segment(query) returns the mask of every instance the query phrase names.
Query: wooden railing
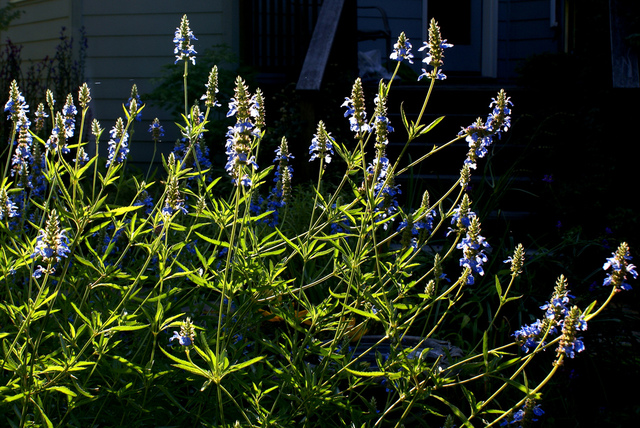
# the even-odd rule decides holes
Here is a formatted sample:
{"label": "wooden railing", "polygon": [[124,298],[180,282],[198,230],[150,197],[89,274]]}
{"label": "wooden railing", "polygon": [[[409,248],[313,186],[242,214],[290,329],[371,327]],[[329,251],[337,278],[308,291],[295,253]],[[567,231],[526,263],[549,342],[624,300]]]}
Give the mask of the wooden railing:
{"label": "wooden railing", "polygon": [[297,84],[296,90],[319,90],[320,88],[338,26],[345,0],[325,0],[322,5],[307,52]]}

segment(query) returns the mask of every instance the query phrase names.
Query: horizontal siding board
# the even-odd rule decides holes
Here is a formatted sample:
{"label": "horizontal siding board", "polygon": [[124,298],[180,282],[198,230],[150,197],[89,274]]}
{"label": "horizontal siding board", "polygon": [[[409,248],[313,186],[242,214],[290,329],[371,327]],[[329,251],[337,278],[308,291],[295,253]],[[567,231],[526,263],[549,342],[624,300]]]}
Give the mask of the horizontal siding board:
{"label": "horizontal siding board", "polygon": [[[512,21],[539,19],[549,19],[550,6],[549,5],[549,0],[528,0],[516,1],[512,0],[506,7],[502,8],[503,10],[500,16],[503,19],[507,18]],[[508,17],[502,14],[508,13]]]}
{"label": "horizontal siding board", "polygon": [[[173,57],[173,44],[170,39],[160,36],[146,36],[130,37],[132,36],[107,37],[99,36],[90,38],[90,58],[107,58],[111,57],[138,58],[143,52],[145,57]],[[127,46],[127,49],[122,49],[123,44]]]}
{"label": "horizontal siding board", "polygon": [[[172,40],[175,31],[180,22],[181,16],[170,14],[158,14],[148,15],[106,15],[102,16],[90,15],[84,15],[84,24],[87,29],[89,35],[100,37],[103,36],[119,36],[128,35],[132,36],[157,35],[162,35]],[[194,19],[190,18],[190,26],[195,35],[198,39],[203,35],[220,34],[222,26],[223,15],[217,11],[210,13],[204,13],[198,16]]]}
{"label": "horizontal siding board", "polygon": [[65,18],[58,18],[47,21],[17,26],[13,27],[8,31],[2,33],[2,41],[9,39],[14,43],[25,45],[29,43],[38,42],[42,41],[46,43],[53,41],[57,44],[60,39],[61,31],[63,27],[67,27],[66,35],[70,36],[68,29],[69,20]]}
{"label": "horizontal siding board", "polygon": [[121,57],[113,57],[109,58],[88,58],[86,65],[91,77],[95,80],[110,78],[131,79],[150,78],[158,75],[160,70],[163,65],[167,64],[172,57],[151,57],[136,59]]}
{"label": "horizontal siding board", "polygon": [[510,43],[508,49],[506,57],[512,59],[523,59],[533,55],[545,52],[553,52],[557,50],[557,44],[550,40],[525,40],[527,41],[514,42]]}
{"label": "horizontal siding board", "polygon": [[222,10],[223,6],[222,3],[230,0],[210,0],[186,2],[179,1],[145,0],[110,0],[106,1],[90,0],[83,0],[83,14],[88,15],[94,14],[103,15],[118,13],[123,14],[131,14],[152,15],[160,13],[169,13],[178,15],[180,17],[184,14],[188,14],[205,13],[214,10]]}
{"label": "horizontal siding board", "polygon": [[19,3],[15,5],[17,9],[24,12],[16,19],[11,23],[11,27],[38,22],[42,22],[50,20],[69,16],[70,8],[70,0],[50,0],[45,2],[35,2]]}
{"label": "horizontal siding board", "polygon": [[508,25],[505,23],[501,23],[499,30],[500,34],[507,35],[510,40],[514,41],[525,40],[529,40],[552,39],[554,36],[554,30],[549,25],[549,20],[536,20],[534,21],[522,21]]}
{"label": "horizontal siding board", "polygon": [[[123,58],[134,61],[136,60],[143,61],[147,58],[164,58],[167,63],[173,63],[175,59],[173,52],[173,43],[165,38],[155,36],[153,37],[145,37],[135,38],[127,37],[98,39],[94,38],[90,39],[90,45],[88,51],[88,59]],[[195,45],[198,52],[195,59],[206,50],[222,44],[223,39],[220,37],[212,36],[204,39],[207,43],[202,46]],[[127,44],[127,49],[123,52],[122,48],[123,44]]]}

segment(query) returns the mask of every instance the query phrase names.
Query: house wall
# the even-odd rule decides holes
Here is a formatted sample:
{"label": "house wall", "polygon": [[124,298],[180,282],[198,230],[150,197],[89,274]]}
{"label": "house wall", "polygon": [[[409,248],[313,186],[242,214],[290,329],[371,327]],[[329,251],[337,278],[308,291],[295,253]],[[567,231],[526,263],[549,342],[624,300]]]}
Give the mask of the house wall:
{"label": "house wall", "polygon": [[[399,0],[391,2],[387,0],[357,0],[358,12],[358,30],[365,31],[375,30],[384,28],[380,12],[374,9],[366,9],[366,7],[378,7],[384,10],[387,16],[391,33],[391,47],[396,42],[400,33],[404,31],[414,48],[414,54],[418,60],[413,65],[414,70],[419,73],[421,68],[420,61],[421,55],[417,50],[422,44],[423,39],[422,16],[423,0]],[[382,64],[387,60],[390,52],[386,52],[386,41],[381,39],[373,41],[360,41],[358,50],[364,52],[372,50],[380,51]]]}
{"label": "house wall", "polygon": [[[127,101],[133,84],[137,85],[140,94],[148,93],[158,85],[157,79],[163,66],[175,63],[173,36],[183,14],[187,14],[191,29],[198,40],[194,42],[195,51],[202,53],[205,48],[215,45],[225,44],[235,49],[237,25],[233,25],[237,16],[232,9],[235,2],[215,0],[192,2],[177,2],[169,0],[111,0],[107,2],[95,0],[83,0],[82,5],[83,24],[86,28],[89,45],[87,53],[87,77],[96,99],[95,113],[99,119],[104,118],[103,128],[110,127],[118,116],[122,116],[122,103]],[[147,105],[143,111],[143,124],[137,127],[137,136],[141,143],[152,144],[147,132],[149,123],[157,116],[166,130],[164,152],[168,152],[175,140],[179,136],[170,114],[157,107]],[[148,156],[147,150],[136,150],[132,147],[132,161]],[[205,82],[190,81],[190,85],[200,85],[204,88]],[[184,67],[182,62],[175,67]]]}
{"label": "house wall", "polygon": [[517,77],[517,68],[529,56],[549,52],[558,52],[561,48],[561,35],[560,26],[552,26],[551,19],[551,6],[555,3],[560,3],[560,1],[542,0],[500,0],[499,4],[498,57],[498,77],[509,79]]}
{"label": "house wall", "polygon": [[[23,45],[22,57],[39,61],[47,55],[52,56],[58,43],[61,26],[67,27],[69,34],[77,37],[80,27],[85,28],[88,44],[85,63],[85,76],[92,95],[91,114],[100,121],[102,128],[109,131],[117,118],[123,115],[122,104],[127,102],[133,84],[137,85],[140,94],[151,92],[158,83],[155,79],[159,77],[163,66],[175,62],[172,39],[183,14],[187,14],[192,31],[197,39],[194,43],[197,52],[202,52],[205,48],[222,44],[229,46],[234,54],[238,52],[237,1],[213,0],[190,2],[178,2],[171,0],[22,0],[15,5],[25,12],[12,23],[10,29],[0,35],[4,41],[9,36],[14,43]],[[150,123],[156,116],[160,119],[167,133],[162,151],[168,152],[179,134],[174,124],[174,119],[167,111],[147,105],[142,113],[143,122],[136,125],[131,154],[131,161],[144,160],[149,156],[149,150],[135,150],[138,144],[153,144],[147,132]],[[203,87],[206,82],[189,82]],[[8,0],[0,0],[0,5],[6,4]],[[175,67],[183,67],[182,62]]]}
{"label": "house wall", "polygon": [[22,45],[22,57],[27,66],[32,62],[38,62],[47,56],[51,57],[55,53],[55,49],[59,42],[61,29],[65,27],[68,31],[71,26],[71,6],[72,0],[0,0],[0,8],[12,3],[23,12],[20,16],[12,22],[9,29],[0,33],[0,47],[4,47],[8,38],[16,45]]}
{"label": "house wall", "polygon": [[[499,79],[509,80],[517,77],[517,68],[528,56],[546,52],[558,52],[561,48],[561,38],[562,14],[560,8],[562,0],[498,0],[498,68],[497,75]],[[381,0],[358,0],[358,6],[378,6],[386,11],[391,29],[393,44],[401,31],[405,31],[414,46],[414,51],[423,44],[422,12],[424,0],[400,0],[392,2]],[[365,30],[382,28],[380,14],[374,10],[358,9],[358,29]],[[385,50],[384,40],[359,42],[359,50],[364,51],[372,49]],[[551,12],[554,7],[559,26],[552,26]],[[418,73],[422,64],[417,60],[413,67]],[[415,57],[421,57],[420,53],[414,52]],[[480,2],[483,0],[470,0],[474,2]],[[382,62],[386,59],[382,54]]]}

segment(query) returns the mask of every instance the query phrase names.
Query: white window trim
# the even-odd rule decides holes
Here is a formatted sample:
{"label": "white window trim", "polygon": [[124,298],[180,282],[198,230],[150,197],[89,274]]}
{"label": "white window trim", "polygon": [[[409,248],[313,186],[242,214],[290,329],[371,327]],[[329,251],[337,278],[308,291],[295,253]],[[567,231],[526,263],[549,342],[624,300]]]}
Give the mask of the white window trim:
{"label": "white window trim", "polygon": [[498,50],[498,0],[484,0],[483,5],[483,27],[482,40],[483,38],[482,52],[481,75],[486,77],[497,78]]}

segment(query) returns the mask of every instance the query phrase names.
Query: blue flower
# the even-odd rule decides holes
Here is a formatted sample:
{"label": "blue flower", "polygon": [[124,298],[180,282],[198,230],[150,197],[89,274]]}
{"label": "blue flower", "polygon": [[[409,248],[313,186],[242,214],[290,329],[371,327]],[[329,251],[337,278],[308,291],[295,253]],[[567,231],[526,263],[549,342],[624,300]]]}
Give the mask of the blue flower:
{"label": "blue flower", "polygon": [[61,112],[57,112],[55,117],[54,124],[53,128],[50,135],[45,144],[45,146],[49,151],[54,153],[61,152],[65,154],[69,152],[69,149],[66,142],[66,136],[64,133],[64,117]]}
{"label": "blue flower", "polygon": [[196,60],[196,52],[193,45],[191,43],[192,40],[198,40],[193,34],[189,26],[189,22],[186,15],[183,15],[180,25],[175,32],[173,42],[175,44],[174,51],[176,58],[175,62],[176,64],[181,60],[190,60],[195,66]]}
{"label": "blue flower", "polygon": [[133,205],[136,206],[142,206],[146,207],[145,214],[147,215],[151,214],[152,211],[154,206],[153,198],[150,196],[146,190],[142,190]]}
{"label": "blue flower", "polygon": [[106,164],[107,168],[112,164],[119,164],[125,161],[129,152],[128,141],[128,136],[122,118],[118,118],[115,125],[110,132],[111,139],[108,143],[109,146],[108,151],[108,158]]}
{"label": "blue flower", "polygon": [[195,338],[195,327],[191,321],[191,320],[188,316],[182,323],[181,327],[180,332],[174,331],[173,336],[169,340],[170,342],[177,339],[179,344],[182,346],[187,346],[192,345]]}
{"label": "blue flower", "polygon": [[[433,220],[436,215],[435,210],[431,210],[422,216],[417,212],[409,216],[399,224],[397,231],[402,232],[402,243],[405,247],[410,246],[414,249],[417,249],[418,241],[418,236],[421,230],[428,231],[432,230],[433,226]],[[419,220],[414,221],[414,217]]]}
{"label": "blue flower", "polygon": [[31,256],[33,258],[41,257],[45,263],[50,263],[59,262],[62,258],[66,258],[70,251],[68,238],[65,230],[60,228],[59,219],[55,210],[52,210],[46,223],[45,228],[40,230],[37,236],[34,251]]}
{"label": "blue flower", "polygon": [[140,122],[142,118],[141,109],[143,105],[140,97],[138,91],[137,86],[135,83],[132,87],[131,94],[128,100],[125,104],[130,116],[133,116],[135,113],[135,120]]}
{"label": "blue flower", "polygon": [[463,256],[460,260],[460,266],[470,269],[471,275],[467,275],[467,284],[474,284],[474,279],[473,274],[484,275],[484,271],[482,265],[487,262],[488,258],[484,252],[484,248],[488,248],[490,247],[485,238],[480,235],[480,223],[477,217],[474,216],[471,220],[470,226],[468,227],[466,235],[456,247],[463,250]]}
{"label": "blue flower", "polygon": [[35,127],[36,131],[39,131],[43,129],[45,119],[50,116],[44,111],[44,104],[40,103],[35,113],[34,112],[35,118]]}
{"label": "blue flower", "polygon": [[427,50],[427,54],[423,60],[423,62],[434,68],[430,71],[422,69],[423,73],[417,78],[420,80],[425,77],[431,79],[442,80],[446,79],[446,77],[440,68],[443,64],[444,53],[443,53],[444,49],[452,47],[454,45],[447,43],[446,39],[442,39],[439,26],[433,18],[430,23],[429,32],[429,40],[423,44],[419,51]]}
{"label": "blue flower", "polygon": [[544,334],[543,331],[546,326],[545,326],[541,320],[536,320],[534,323],[521,326],[521,328],[513,333],[513,335],[520,344],[522,350],[528,353],[530,349],[534,349],[538,346],[539,340]]}
{"label": "blue flower", "polygon": [[74,136],[75,128],[75,117],[77,114],[77,110],[73,103],[73,98],[71,94],[68,94],[65,105],[63,107],[62,112],[64,119],[64,127],[63,127],[66,140]]}
{"label": "blue flower", "polygon": [[271,211],[271,213],[262,220],[274,228],[279,222],[279,208],[284,207],[291,197],[291,180],[293,172],[293,168],[289,165],[289,161],[295,157],[289,153],[287,140],[283,137],[280,145],[276,150],[276,156],[274,160],[277,164],[274,181],[275,185],[272,189],[267,200],[267,211]]}
{"label": "blue flower", "polygon": [[[18,120],[18,117],[21,112],[25,113],[29,111],[29,107],[26,103],[24,97],[19,90],[17,83],[14,79],[10,84],[9,99],[4,108],[4,112],[9,114],[7,118],[14,121]],[[22,120],[26,119],[26,115],[24,115]]]}
{"label": "blue flower", "polygon": [[374,120],[373,126],[376,136],[376,142],[374,146],[376,153],[374,158],[367,168],[365,176],[365,184],[362,189],[373,188],[373,197],[377,199],[375,211],[376,215],[381,219],[376,222],[382,223],[385,230],[388,228],[387,218],[391,218],[397,211],[398,204],[396,198],[397,194],[401,194],[400,186],[395,184],[393,170],[389,168],[390,164],[389,160],[386,155],[386,148],[389,142],[388,135],[393,129],[389,123],[386,104],[387,100],[387,86],[381,81],[379,85],[377,97],[374,100],[375,108],[373,116]]}
{"label": "blue flower", "polygon": [[3,186],[0,190],[0,220],[3,220],[19,216],[18,210],[18,206],[13,202],[6,189]]}
{"label": "blue flower", "polygon": [[76,157],[72,160],[77,163],[78,163],[78,165],[82,166],[86,164],[89,160],[90,159],[88,155],[85,151],[83,147],[79,147],[77,150]]}
{"label": "blue flower", "polygon": [[516,275],[521,274],[525,259],[525,252],[524,247],[519,243],[514,252],[513,256],[510,256],[502,262],[511,264],[511,269],[512,275]]}
{"label": "blue flower", "polygon": [[389,175],[389,161],[387,157],[375,157],[367,169],[367,180],[373,181],[373,195],[378,201],[375,208],[375,212],[379,219],[376,223],[383,223],[383,230],[387,230],[389,223],[385,220],[393,216],[398,210],[398,204],[396,196],[402,193],[398,185],[396,185],[393,177]]}
{"label": "blue flower", "polygon": [[569,311],[562,322],[562,333],[557,350],[558,355],[565,353],[564,354],[570,358],[574,358],[576,353],[582,352],[585,348],[584,344],[581,337],[577,337],[577,331],[587,331],[587,323],[579,308],[577,306],[573,306]]}
{"label": "blue flower", "polygon": [[345,102],[340,106],[348,108],[347,109],[344,115],[345,117],[349,116],[350,127],[351,131],[358,133],[363,132],[371,132],[371,127],[366,122],[366,115],[364,99],[364,95],[361,78],[357,78],[352,88],[351,98],[345,98]]}
{"label": "blue flower", "polygon": [[518,424],[518,427],[525,427],[529,426],[529,423],[538,421],[538,417],[542,416],[545,412],[540,408],[540,405],[536,405],[534,399],[527,399],[521,409],[520,409],[511,416],[511,418],[506,419],[499,425],[503,426],[507,425]]}
{"label": "blue flower", "polygon": [[227,161],[225,169],[231,177],[234,185],[240,184],[249,188],[253,184],[250,176],[246,171],[247,167],[257,170],[258,166],[252,152],[254,140],[260,138],[262,133],[256,122],[261,116],[261,108],[258,104],[255,96],[251,96],[243,79],[237,76],[234,97],[229,104],[229,110],[226,117],[236,116],[236,124],[229,127],[226,136],[226,147]]}
{"label": "blue flower", "polygon": [[[470,210],[470,201],[468,195],[465,193],[461,202],[459,206],[453,210],[453,214],[451,224],[455,225],[459,229],[463,229],[468,228],[471,224],[472,219],[476,217],[476,214]],[[450,229],[449,233],[454,230]]]}
{"label": "blue flower", "polygon": [[633,258],[629,255],[629,244],[622,242],[615,253],[609,258],[607,260],[603,266],[603,270],[607,270],[611,267],[611,273],[608,273],[603,283],[604,286],[608,286],[613,285],[616,291],[623,290],[631,290],[632,287],[626,282],[628,273],[636,280],[638,275],[635,265],[629,263],[627,262]]}
{"label": "blue flower", "polygon": [[506,132],[511,126],[511,116],[510,118],[512,102],[511,102],[509,97],[506,96],[504,89],[501,89],[496,98],[493,98],[489,106],[493,110],[488,116],[486,123],[486,129],[500,138],[502,132]]}
{"label": "blue flower", "polygon": [[207,83],[205,84],[206,90],[205,94],[200,99],[205,101],[205,107],[210,108],[220,106],[220,104],[216,99],[216,94],[219,92],[218,87],[218,70],[217,65],[215,65],[210,72]]}
{"label": "blue flower", "polygon": [[461,130],[458,134],[461,137],[465,137],[470,149],[465,162],[472,169],[476,169],[476,162],[478,158],[483,158],[488,152],[487,148],[492,144],[494,137],[500,138],[502,133],[507,131],[510,127],[511,120],[510,116],[512,103],[503,90],[501,90],[496,98],[493,98],[490,105],[492,111],[484,122],[480,117],[471,125]]}
{"label": "blue flower", "polygon": [[564,322],[563,319],[567,317],[569,313],[568,305],[569,299],[573,297],[569,293],[567,281],[564,276],[560,276],[556,283],[553,293],[549,301],[540,307],[545,311],[545,316],[531,324],[522,326],[520,330],[515,331],[513,335],[521,346],[523,351],[527,352],[545,343],[541,341],[545,335],[555,335],[558,331],[558,327],[562,326]]}
{"label": "blue flower", "polygon": [[331,162],[331,155],[334,154],[333,149],[333,143],[334,141],[330,134],[326,130],[324,122],[320,121],[317,128],[317,133],[315,134],[308,152],[311,156],[309,160],[310,162],[316,159],[320,159],[327,163]]}
{"label": "blue flower", "polygon": [[391,54],[389,59],[400,62],[405,59],[411,64],[413,64],[412,58],[414,57],[411,52],[412,46],[404,32],[401,32],[396,43],[394,45],[394,50]]}
{"label": "blue flower", "polygon": [[164,137],[164,129],[161,125],[158,118],[155,118],[151,124],[148,131],[151,133],[152,137],[155,141],[159,141],[161,137]]}
{"label": "blue flower", "polygon": [[[182,131],[183,138],[176,142],[173,151],[176,160],[182,161],[182,167],[198,167],[200,171],[206,170],[210,168],[212,164],[209,158],[209,149],[205,141],[202,133],[196,134],[190,130],[198,128],[204,120],[204,115],[196,104],[191,110],[188,118],[190,123],[187,128]],[[193,175],[186,178],[190,181],[196,180],[200,177]],[[208,173],[205,177],[208,181],[211,177]]]}
{"label": "blue flower", "polygon": [[188,346],[192,344],[192,342],[191,338],[187,336],[183,336],[183,335],[176,331],[174,331],[174,335],[168,340],[172,341],[177,338],[179,344],[182,346]]}
{"label": "blue flower", "polygon": [[171,176],[168,180],[167,185],[166,196],[162,213],[165,216],[170,216],[179,211],[186,215],[188,212],[185,206],[185,202],[180,191],[179,182],[176,176]]}

